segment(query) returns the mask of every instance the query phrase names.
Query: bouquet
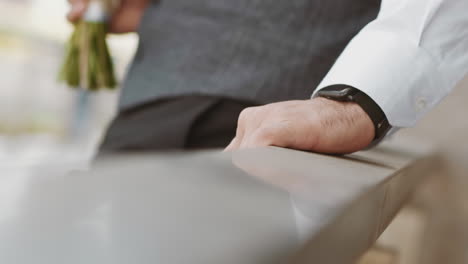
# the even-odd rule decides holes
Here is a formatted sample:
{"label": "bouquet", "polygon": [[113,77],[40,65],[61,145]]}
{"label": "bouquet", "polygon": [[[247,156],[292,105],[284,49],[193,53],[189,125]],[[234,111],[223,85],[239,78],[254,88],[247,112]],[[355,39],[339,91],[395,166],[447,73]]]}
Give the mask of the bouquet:
{"label": "bouquet", "polygon": [[110,0],[91,0],[87,10],[81,20],[76,23],[74,31],[70,39],[67,44],[65,59],[59,74],[59,80],[65,83],[71,87],[95,91],[102,89],[114,89],[117,84],[115,76],[113,64],[106,40],[107,32],[107,22],[111,12],[111,5]]}

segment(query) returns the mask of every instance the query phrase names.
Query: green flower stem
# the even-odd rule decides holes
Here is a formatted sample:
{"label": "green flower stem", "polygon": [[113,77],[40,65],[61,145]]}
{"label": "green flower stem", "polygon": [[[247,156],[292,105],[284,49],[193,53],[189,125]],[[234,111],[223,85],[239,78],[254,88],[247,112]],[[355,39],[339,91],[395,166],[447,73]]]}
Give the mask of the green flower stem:
{"label": "green flower stem", "polygon": [[113,89],[117,86],[112,59],[106,42],[107,28],[106,23],[89,22],[81,21],[76,24],[75,29],[67,45],[65,60],[59,74],[59,80],[74,88],[81,88],[93,91],[104,89]]}

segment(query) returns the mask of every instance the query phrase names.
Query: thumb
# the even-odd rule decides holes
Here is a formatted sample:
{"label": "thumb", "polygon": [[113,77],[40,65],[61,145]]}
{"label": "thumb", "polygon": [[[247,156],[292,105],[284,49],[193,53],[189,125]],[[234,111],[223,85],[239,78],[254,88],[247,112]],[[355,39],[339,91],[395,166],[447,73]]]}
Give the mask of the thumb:
{"label": "thumb", "polygon": [[68,14],[67,13],[67,18],[71,23],[75,22],[81,18],[85,12],[88,6],[89,0],[69,0],[70,4],[71,4],[71,8]]}

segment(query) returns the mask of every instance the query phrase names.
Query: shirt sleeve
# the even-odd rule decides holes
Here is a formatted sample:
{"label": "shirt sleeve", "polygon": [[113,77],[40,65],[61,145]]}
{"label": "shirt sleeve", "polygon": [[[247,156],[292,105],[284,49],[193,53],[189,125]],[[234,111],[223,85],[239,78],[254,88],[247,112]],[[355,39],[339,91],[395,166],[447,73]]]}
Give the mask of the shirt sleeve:
{"label": "shirt sleeve", "polygon": [[395,127],[408,127],[413,125],[448,94],[465,75],[468,71],[468,0],[383,0],[380,12],[376,20],[367,25],[349,44],[316,90],[313,98],[320,89],[337,84],[345,84],[361,90],[373,99],[384,111],[391,125]]}

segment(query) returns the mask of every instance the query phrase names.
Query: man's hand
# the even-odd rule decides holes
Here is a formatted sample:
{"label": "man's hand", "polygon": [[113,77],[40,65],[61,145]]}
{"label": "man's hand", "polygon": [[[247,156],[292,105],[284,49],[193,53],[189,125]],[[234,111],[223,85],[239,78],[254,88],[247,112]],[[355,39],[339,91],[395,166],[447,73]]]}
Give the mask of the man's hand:
{"label": "man's hand", "polygon": [[[143,13],[149,2],[149,0],[122,0],[120,4],[114,12],[110,24],[110,32],[115,33],[125,33],[132,32],[136,31],[140,23]],[[88,6],[89,0],[68,0],[71,5],[71,9],[67,16],[68,20],[73,23],[79,20],[83,16],[86,11]]]}
{"label": "man's hand", "polygon": [[240,114],[236,136],[226,150],[274,146],[325,153],[340,154],[355,152],[368,146],[373,140],[375,133],[374,125],[369,117],[360,106],[354,103],[338,102],[322,98],[317,98],[310,100],[280,102],[258,107],[247,108]]}

